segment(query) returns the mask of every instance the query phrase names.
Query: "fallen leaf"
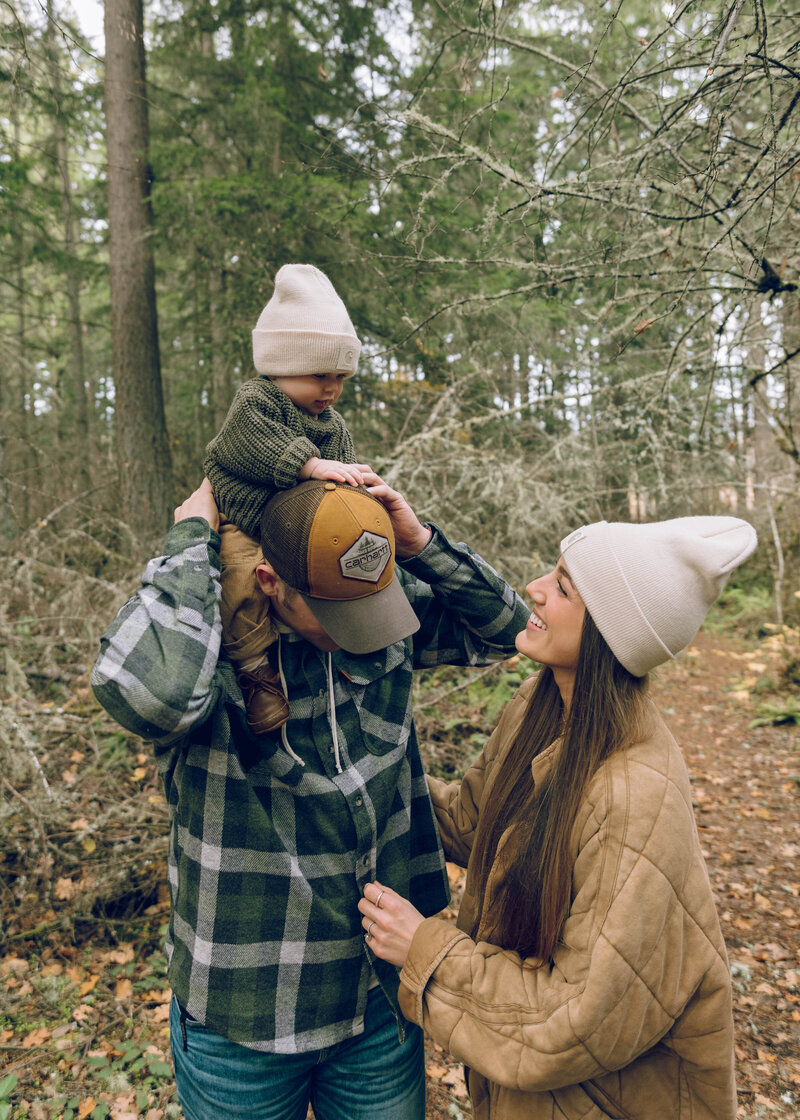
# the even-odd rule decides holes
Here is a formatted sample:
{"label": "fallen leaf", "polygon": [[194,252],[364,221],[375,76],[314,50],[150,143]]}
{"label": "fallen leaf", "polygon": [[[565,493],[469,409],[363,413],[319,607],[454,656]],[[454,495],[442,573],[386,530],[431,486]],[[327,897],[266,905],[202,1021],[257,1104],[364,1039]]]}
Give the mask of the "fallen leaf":
{"label": "fallen leaf", "polygon": [[131,999],[133,992],[133,987],[131,979],[124,978],[119,980],[115,987],[115,1000],[122,1000]]}
{"label": "fallen leaf", "polygon": [[70,824],[70,829],[73,831],[77,831],[85,829],[89,827],[89,821],[84,818],[78,818]]}
{"label": "fallen leaf", "polygon": [[95,987],[99,981],[100,977],[97,975],[91,975],[80,985],[79,992],[80,996],[82,997],[91,992]]}
{"label": "fallen leaf", "polygon": [[6,975],[10,972],[20,973],[28,970],[29,964],[26,959],[11,956],[4,959],[0,965],[0,976]]}
{"label": "fallen leaf", "polygon": [[54,893],[58,899],[65,900],[69,900],[73,898],[78,888],[76,883],[71,879],[67,877],[62,877],[57,880]]}
{"label": "fallen leaf", "polygon": [[51,1037],[51,1033],[47,1028],[39,1027],[29,1033],[22,1041],[22,1047],[26,1049],[41,1045]]}
{"label": "fallen leaf", "polygon": [[132,944],[128,943],[122,943],[115,949],[111,950],[104,954],[104,959],[111,963],[122,964],[130,963],[134,958],[135,953]]}
{"label": "fallen leaf", "polygon": [[97,1106],[97,1101],[91,1096],[81,1100],[78,1109],[78,1120],[85,1120],[94,1110]]}
{"label": "fallen leaf", "polygon": [[157,1003],[169,1003],[172,994],[170,988],[165,988],[161,989],[152,989],[139,996],[143,1001]]}

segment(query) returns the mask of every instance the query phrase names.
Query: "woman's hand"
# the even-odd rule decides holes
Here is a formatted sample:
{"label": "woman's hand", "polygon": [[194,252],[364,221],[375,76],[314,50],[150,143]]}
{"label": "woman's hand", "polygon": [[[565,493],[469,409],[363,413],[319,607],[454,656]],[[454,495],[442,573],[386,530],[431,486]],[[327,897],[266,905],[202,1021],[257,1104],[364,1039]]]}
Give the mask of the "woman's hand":
{"label": "woman's hand", "polygon": [[404,966],[415,931],[424,920],[423,915],[408,901],[392,890],[374,881],[366,886],[363,897],[358,904],[366,939],[371,950],[378,957],[400,967]]}

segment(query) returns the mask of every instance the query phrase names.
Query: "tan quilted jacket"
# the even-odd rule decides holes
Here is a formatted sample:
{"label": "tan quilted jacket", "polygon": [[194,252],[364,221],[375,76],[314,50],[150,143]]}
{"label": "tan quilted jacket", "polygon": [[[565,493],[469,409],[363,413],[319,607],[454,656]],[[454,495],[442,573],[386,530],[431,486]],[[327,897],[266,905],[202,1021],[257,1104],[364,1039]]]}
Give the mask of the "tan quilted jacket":
{"label": "tan quilted jacket", "polygon": [[[730,970],[694,820],[687,771],[678,747],[654,708],[651,737],[611,759],[593,777],[576,821],[573,840],[576,851],[570,913],[553,961],[544,967],[479,939],[476,943],[461,930],[471,928],[476,905],[469,857],[482,800],[490,794],[493,775],[519,726],[534,682],[531,678],[508,705],[487,746],[460,784],[429,781],[447,858],[469,868],[457,929],[441,918],[429,918],[419,927],[401,975],[400,995],[402,1010],[466,1065],[475,1120],[734,1120],[736,1112]],[[558,747],[556,743],[533,763],[534,780],[541,778]]]}

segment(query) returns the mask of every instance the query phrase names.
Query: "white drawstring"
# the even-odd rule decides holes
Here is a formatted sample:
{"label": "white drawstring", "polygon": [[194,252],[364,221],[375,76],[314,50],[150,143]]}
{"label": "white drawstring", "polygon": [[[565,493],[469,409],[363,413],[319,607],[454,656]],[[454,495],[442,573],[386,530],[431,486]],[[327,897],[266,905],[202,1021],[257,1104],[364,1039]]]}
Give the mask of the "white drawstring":
{"label": "white drawstring", "polygon": [[[304,760],[297,755],[290,745],[287,732],[288,720],[282,725],[281,734],[283,745],[288,754],[301,766],[305,766]],[[279,675],[284,695],[288,698],[288,689],[282,663],[282,636],[279,631],[278,636],[278,663]]]}
{"label": "white drawstring", "polygon": [[328,651],[327,663],[328,679],[329,701],[330,718],[334,749],[334,754],[337,773],[343,773],[340,759],[335,704],[334,687],[332,667],[332,654]]}

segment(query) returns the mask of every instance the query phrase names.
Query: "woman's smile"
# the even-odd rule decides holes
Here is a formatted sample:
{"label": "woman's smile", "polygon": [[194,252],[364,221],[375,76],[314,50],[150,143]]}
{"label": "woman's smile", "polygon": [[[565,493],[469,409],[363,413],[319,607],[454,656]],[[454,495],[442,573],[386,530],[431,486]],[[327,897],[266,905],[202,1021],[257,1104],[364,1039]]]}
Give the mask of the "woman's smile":
{"label": "woman's smile", "polygon": [[526,589],[534,604],[524,630],[517,635],[516,647],[519,652],[538,664],[549,666],[553,671],[566,703],[570,694],[578,659],[585,611],[583,601],[574,586],[562,558],[553,571],[531,582]]}
{"label": "woman's smile", "polygon": [[537,630],[547,632],[547,626],[534,610],[531,613],[527,626]]}

